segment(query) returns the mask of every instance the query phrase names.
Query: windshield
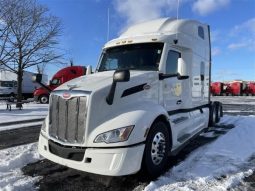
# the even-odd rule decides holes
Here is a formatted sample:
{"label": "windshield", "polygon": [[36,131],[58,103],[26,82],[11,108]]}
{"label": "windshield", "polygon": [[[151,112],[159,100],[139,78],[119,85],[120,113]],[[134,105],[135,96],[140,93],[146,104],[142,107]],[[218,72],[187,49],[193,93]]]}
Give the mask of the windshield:
{"label": "windshield", "polygon": [[0,86],[3,87],[16,87],[17,82],[13,81],[0,81]]}
{"label": "windshield", "polygon": [[155,71],[159,69],[158,68],[162,52],[163,47],[164,43],[142,43],[144,44],[139,44],[125,45],[111,48],[104,50],[101,61],[99,65],[98,70],[99,72],[103,71],[116,70],[122,69],[137,70],[147,70],[151,71],[151,70]]}
{"label": "windshield", "polygon": [[60,79],[53,79],[50,84],[53,85],[59,85],[60,83]]}

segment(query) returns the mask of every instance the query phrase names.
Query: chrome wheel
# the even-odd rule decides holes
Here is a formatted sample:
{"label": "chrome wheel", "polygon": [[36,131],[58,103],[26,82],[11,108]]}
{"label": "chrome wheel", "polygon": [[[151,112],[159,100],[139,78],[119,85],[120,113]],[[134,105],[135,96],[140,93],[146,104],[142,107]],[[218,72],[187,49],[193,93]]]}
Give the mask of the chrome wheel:
{"label": "chrome wheel", "polygon": [[48,102],[48,97],[47,96],[43,96],[40,98],[40,102],[43,104],[49,103]]}
{"label": "chrome wheel", "polygon": [[164,134],[160,132],[158,132],[154,137],[152,142],[151,151],[151,155],[152,161],[155,165],[159,165],[163,159],[165,155],[166,151],[166,142]]}

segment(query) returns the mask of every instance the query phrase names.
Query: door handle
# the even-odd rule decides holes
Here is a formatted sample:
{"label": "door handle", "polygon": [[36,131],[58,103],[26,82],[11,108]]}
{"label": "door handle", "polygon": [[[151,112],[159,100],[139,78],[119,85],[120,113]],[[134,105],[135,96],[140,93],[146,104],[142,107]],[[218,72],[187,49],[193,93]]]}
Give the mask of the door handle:
{"label": "door handle", "polygon": [[182,103],[182,100],[179,100],[175,103],[178,105]]}

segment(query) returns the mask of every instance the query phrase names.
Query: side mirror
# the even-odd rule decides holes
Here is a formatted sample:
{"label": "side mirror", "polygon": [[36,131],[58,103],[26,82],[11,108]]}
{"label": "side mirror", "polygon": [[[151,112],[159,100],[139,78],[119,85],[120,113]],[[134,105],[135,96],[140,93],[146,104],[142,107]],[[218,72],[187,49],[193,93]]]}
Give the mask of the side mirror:
{"label": "side mirror", "polygon": [[130,80],[130,71],[128,70],[118,70],[114,72],[113,78],[113,82],[126,82]]}
{"label": "side mirror", "polygon": [[109,92],[106,98],[106,102],[110,105],[114,104],[113,103],[114,96],[117,82],[128,82],[130,79],[130,71],[128,70],[118,70],[114,72],[113,77],[113,81]]}
{"label": "side mirror", "polygon": [[183,79],[187,79],[189,78],[188,74],[188,70],[186,62],[181,58],[178,58],[178,79],[182,80]]}
{"label": "side mirror", "polygon": [[86,69],[86,75],[92,74],[92,66],[90,65],[88,65]]}
{"label": "side mirror", "polygon": [[42,74],[36,74],[32,76],[32,81],[34,82],[41,83],[42,79]]}

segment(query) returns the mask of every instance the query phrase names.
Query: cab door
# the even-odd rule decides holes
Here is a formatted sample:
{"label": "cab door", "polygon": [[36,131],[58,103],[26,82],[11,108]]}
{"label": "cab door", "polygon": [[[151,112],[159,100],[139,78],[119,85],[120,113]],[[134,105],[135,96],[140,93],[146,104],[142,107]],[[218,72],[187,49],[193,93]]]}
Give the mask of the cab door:
{"label": "cab door", "polygon": [[173,138],[173,150],[178,147],[184,142],[192,135],[189,128],[193,123],[190,117],[190,112],[185,110],[187,106],[186,104],[187,100],[185,100],[189,95],[184,94],[188,92],[183,89],[187,87],[188,81],[182,79],[178,79],[178,58],[182,58],[182,54],[180,51],[170,48],[167,53],[167,56],[165,66],[165,73],[163,79],[163,92],[164,108],[168,111],[171,127]]}
{"label": "cab door", "polygon": [[182,98],[181,100],[182,94],[182,81],[177,79],[178,74],[177,73],[178,57],[179,59],[181,57],[181,53],[175,50],[170,49],[167,54],[166,65],[165,73],[165,77],[163,77],[163,94],[164,106],[166,110],[170,113],[171,111],[180,109],[182,104]]}

